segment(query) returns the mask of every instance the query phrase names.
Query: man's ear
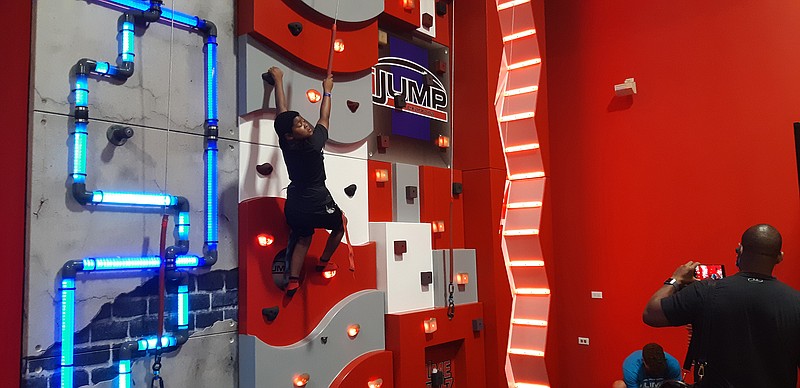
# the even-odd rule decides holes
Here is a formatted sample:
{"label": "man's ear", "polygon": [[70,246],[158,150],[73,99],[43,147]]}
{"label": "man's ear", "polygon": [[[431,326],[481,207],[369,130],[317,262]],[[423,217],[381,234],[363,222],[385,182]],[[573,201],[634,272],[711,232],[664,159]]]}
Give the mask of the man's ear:
{"label": "man's ear", "polygon": [[776,260],[776,264],[778,264],[782,262],[784,258],[784,254],[782,250],[778,256],[777,256]]}

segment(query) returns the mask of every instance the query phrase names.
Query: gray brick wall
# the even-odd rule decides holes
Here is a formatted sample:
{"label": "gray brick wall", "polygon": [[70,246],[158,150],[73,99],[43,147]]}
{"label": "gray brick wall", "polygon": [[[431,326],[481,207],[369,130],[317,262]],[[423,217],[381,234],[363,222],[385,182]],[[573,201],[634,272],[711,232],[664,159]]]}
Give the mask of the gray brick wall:
{"label": "gray brick wall", "polygon": [[[156,334],[158,315],[158,278],[154,277],[130,292],[117,296],[114,301],[103,305],[97,314],[87,326],[77,331],[75,335],[74,375],[75,387],[90,386],[117,377],[118,348],[121,343]],[[215,270],[199,275],[189,274],[189,331],[193,332],[212,326],[215,322],[228,319],[238,321],[238,268],[230,270]],[[42,355],[24,359],[23,379],[25,388],[55,388],[60,386],[60,343],[54,343]],[[167,295],[165,299],[165,324],[167,332],[177,324],[177,286],[167,286]]]}

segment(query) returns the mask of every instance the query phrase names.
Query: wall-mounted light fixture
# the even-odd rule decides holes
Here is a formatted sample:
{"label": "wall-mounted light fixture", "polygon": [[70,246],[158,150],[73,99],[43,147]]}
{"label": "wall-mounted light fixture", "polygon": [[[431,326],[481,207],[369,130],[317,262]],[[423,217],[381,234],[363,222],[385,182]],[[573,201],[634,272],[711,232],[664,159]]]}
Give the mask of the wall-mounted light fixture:
{"label": "wall-mounted light fixture", "polygon": [[314,103],[319,102],[321,99],[321,95],[318,91],[313,89],[309,89],[306,93],[309,102]]}
{"label": "wall-mounted light fixture", "polygon": [[268,234],[259,234],[257,237],[257,241],[260,246],[265,247],[271,245],[274,241],[274,237]]}
{"label": "wall-mounted light fixture", "polygon": [[339,53],[344,52],[345,48],[345,45],[343,40],[341,39],[336,39],[334,42],[334,51]]}
{"label": "wall-mounted light fixture", "polygon": [[469,276],[468,273],[457,273],[456,278],[456,283],[459,285],[464,285],[468,284],[469,280]]}
{"label": "wall-mounted light fixture", "polygon": [[377,378],[368,382],[368,388],[381,388],[383,381],[381,378]]}
{"label": "wall-mounted light fixture", "polygon": [[377,182],[381,183],[386,182],[390,179],[389,178],[388,170],[384,169],[377,169],[375,170],[376,182]]}
{"label": "wall-mounted light fixture", "polygon": [[416,4],[415,0],[402,0],[403,6],[403,7],[406,11],[410,11],[414,9],[416,5],[415,2]]}
{"label": "wall-mounted light fixture", "polygon": [[423,321],[423,327],[426,334],[431,334],[437,331],[438,328],[436,318],[429,318],[429,319]]}
{"label": "wall-mounted light fixture", "polygon": [[435,233],[443,233],[445,230],[445,225],[444,221],[439,220],[441,221],[435,221],[431,222],[432,227],[432,231]]}
{"label": "wall-mounted light fixture", "polygon": [[347,331],[347,335],[352,339],[356,337],[359,334],[360,330],[360,325],[358,324],[352,324],[348,326]]}
{"label": "wall-mounted light fixture", "polygon": [[443,135],[439,135],[437,141],[437,146],[443,149],[449,148],[450,144],[450,140],[448,136]]}
{"label": "wall-mounted light fixture", "polygon": [[310,379],[310,375],[307,373],[302,373],[304,374],[297,375],[293,378],[293,382],[294,386],[298,387],[302,387],[306,386],[306,385]]}

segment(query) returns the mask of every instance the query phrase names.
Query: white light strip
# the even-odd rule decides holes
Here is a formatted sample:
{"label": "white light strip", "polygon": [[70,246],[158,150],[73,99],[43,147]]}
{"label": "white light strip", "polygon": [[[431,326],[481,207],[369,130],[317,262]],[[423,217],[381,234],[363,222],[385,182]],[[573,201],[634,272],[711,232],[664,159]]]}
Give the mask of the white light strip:
{"label": "white light strip", "polygon": [[518,229],[516,230],[507,230],[503,232],[503,235],[508,236],[517,236],[538,235],[540,230],[536,229]]}
{"label": "white light strip", "polygon": [[513,70],[538,64],[542,63],[540,58],[535,58],[533,59],[527,60],[508,65],[507,68],[509,70]]}
{"label": "white light strip", "polygon": [[544,357],[544,352],[540,350],[527,349],[515,348],[510,348],[509,350],[509,354],[521,355],[530,356],[540,357]]}
{"label": "white light strip", "polygon": [[515,261],[511,261],[509,265],[512,267],[544,267],[544,261],[540,260],[517,260]]}
{"label": "white light strip", "polygon": [[515,388],[550,388],[550,386],[546,385],[527,383],[515,383]]}
{"label": "white light strip", "polygon": [[527,119],[533,118],[536,114],[533,112],[522,112],[524,113],[520,113],[506,116],[501,116],[499,122],[502,123],[512,121]]}
{"label": "white light strip", "polygon": [[534,202],[519,202],[511,203],[507,204],[507,209],[514,209],[533,208],[537,208],[542,207],[542,202],[536,201],[532,201]]}
{"label": "white light strip", "polygon": [[550,290],[546,288],[518,288],[513,291],[517,295],[538,295],[542,296],[546,295],[550,295]]}
{"label": "white light strip", "polygon": [[515,180],[519,180],[536,178],[540,178],[545,176],[544,172],[538,171],[540,172],[536,172],[524,173],[510,175],[508,179],[513,181]]}
{"label": "white light strip", "polygon": [[523,94],[530,93],[538,91],[538,86],[535,85],[533,86],[524,87],[516,89],[508,90],[504,92],[504,96],[507,97]]}
{"label": "white light strip", "polygon": [[532,150],[536,150],[540,148],[540,145],[537,143],[529,143],[531,144],[526,144],[515,146],[510,146],[505,148],[505,152],[507,153],[511,153]]}
{"label": "white light strip", "polygon": [[536,34],[536,30],[534,29],[528,29],[530,30],[525,30],[505,36],[503,38],[503,42],[505,43],[518,39],[534,35]]}
{"label": "white light strip", "polygon": [[498,5],[497,7],[498,11],[499,11],[530,2],[530,0],[512,0],[514,1],[509,1]]}
{"label": "white light strip", "polygon": [[516,319],[516,318],[511,320],[512,324],[528,326],[545,327],[547,326],[547,321],[542,320],[528,319]]}

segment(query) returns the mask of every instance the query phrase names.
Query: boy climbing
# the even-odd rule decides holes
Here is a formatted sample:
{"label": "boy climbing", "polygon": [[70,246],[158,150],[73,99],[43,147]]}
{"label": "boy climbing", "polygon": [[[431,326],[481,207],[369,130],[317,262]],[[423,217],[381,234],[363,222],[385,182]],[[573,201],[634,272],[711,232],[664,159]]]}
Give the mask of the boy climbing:
{"label": "boy climbing", "polygon": [[288,110],[283,84],[283,71],[277,67],[271,67],[268,71],[274,79],[275,97],[277,112],[274,125],[290,180],[284,212],[291,232],[286,252],[290,270],[286,293],[290,297],[294,295],[298,289],[301,269],[312,240],[315,228],[324,228],[331,231],[324,250],[316,266],[317,272],[334,271],[338,268],[330,259],[343,237],[345,220],[342,213],[325,184],[326,177],[323,159],[323,148],[328,138],[328,131],[331,107],[331,92],[333,88],[333,79],[330,75],[322,82],[323,92],[320,109],[320,116],[314,127],[297,112]]}

